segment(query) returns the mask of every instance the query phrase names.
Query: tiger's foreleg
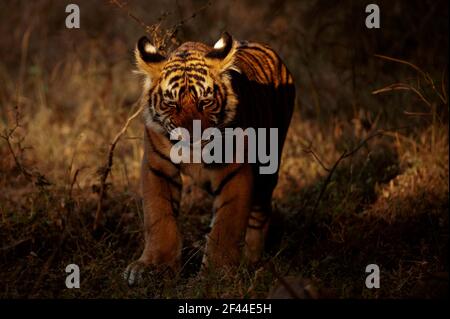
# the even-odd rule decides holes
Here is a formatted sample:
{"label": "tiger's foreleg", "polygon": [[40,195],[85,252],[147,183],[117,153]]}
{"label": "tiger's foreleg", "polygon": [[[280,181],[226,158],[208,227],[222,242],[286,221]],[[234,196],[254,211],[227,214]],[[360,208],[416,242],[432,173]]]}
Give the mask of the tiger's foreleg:
{"label": "tiger's foreleg", "polygon": [[124,274],[125,278],[130,285],[135,284],[140,278],[144,269],[148,266],[153,265],[157,267],[168,267],[175,271],[179,268],[180,257],[181,253],[181,238],[176,221],[176,215],[178,214],[182,184],[180,174],[177,166],[171,163],[169,159],[148,148],[145,152],[142,164],[141,182],[143,201],[145,246],[139,259],[128,266]]}
{"label": "tiger's foreleg", "polygon": [[214,217],[211,230],[207,237],[206,247],[202,265],[203,269],[225,269],[239,265],[241,259],[248,219],[250,211],[253,186],[253,178],[251,167],[247,164],[242,164],[238,165],[230,165],[230,168],[212,185],[213,194],[215,197],[213,205]]}

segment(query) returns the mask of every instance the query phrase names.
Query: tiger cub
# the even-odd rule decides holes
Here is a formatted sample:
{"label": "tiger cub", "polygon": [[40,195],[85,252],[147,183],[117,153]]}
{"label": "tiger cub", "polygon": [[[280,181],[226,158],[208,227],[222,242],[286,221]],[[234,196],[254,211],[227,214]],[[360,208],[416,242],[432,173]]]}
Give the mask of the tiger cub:
{"label": "tiger cub", "polygon": [[[243,248],[245,257],[251,262],[256,262],[261,256],[271,216],[271,198],[278,179],[278,162],[274,174],[260,174],[261,164],[250,162],[204,163],[174,162],[170,156],[174,141],[169,137],[173,130],[181,127],[192,133],[194,120],[201,120],[201,129],[216,128],[222,131],[226,128],[278,128],[276,156],[280,157],[294,107],[295,90],[292,76],[278,55],[268,46],[252,42],[234,40],[228,33],[224,32],[213,48],[202,43],[188,42],[181,45],[168,56],[162,56],[145,36],[138,41],[135,51],[137,67],[145,76],[142,98],[145,122],[144,135],[144,152],[141,171],[141,187],[143,199],[145,246],[140,258],[128,266],[123,275],[131,286],[137,281],[146,266],[169,267],[175,271],[179,269],[182,242],[176,219],[179,209],[182,185],[181,174],[188,176],[213,196],[213,218],[211,230],[207,236],[202,268],[213,269],[217,267],[228,268],[240,263]],[[248,148],[248,138],[244,145]]]}

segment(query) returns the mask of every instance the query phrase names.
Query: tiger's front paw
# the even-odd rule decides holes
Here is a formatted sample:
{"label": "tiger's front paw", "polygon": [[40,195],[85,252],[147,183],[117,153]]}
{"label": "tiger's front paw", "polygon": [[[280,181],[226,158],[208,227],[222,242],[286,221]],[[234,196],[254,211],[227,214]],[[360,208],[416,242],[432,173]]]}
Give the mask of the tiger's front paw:
{"label": "tiger's front paw", "polygon": [[145,269],[149,266],[148,264],[140,260],[137,260],[128,265],[123,274],[123,279],[127,282],[129,286],[133,286],[141,283],[143,278],[143,273]]}

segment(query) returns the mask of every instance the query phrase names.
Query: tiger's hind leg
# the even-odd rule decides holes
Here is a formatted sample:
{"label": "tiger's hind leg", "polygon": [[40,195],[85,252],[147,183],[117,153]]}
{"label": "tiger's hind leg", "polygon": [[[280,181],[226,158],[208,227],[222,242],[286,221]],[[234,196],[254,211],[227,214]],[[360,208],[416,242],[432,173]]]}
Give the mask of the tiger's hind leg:
{"label": "tiger's hind leg", "polygon": [[267,236],[269,231],[269,227],[272,219],[272,209],[271,205],[272,193],[277,181],[277,175],[266,176],[257,176],[257,182],[255,185],[255,190],[253,198],[253,202],[247,226],[245,242],[245,255],[248,261],[253,264],[257,263],[260,259],[264,250]]}
{"label": "tiger's hind leg", "polygon": [[248,261],[253,264],[257,263],[260,259],[264,250],[265,242],[267,235],[269,227],[270,219],[270,214],[267,210],[263,210],[261,206],[253,206],[250,215],[248,223],[246,232],[245,245],[245,255]]}

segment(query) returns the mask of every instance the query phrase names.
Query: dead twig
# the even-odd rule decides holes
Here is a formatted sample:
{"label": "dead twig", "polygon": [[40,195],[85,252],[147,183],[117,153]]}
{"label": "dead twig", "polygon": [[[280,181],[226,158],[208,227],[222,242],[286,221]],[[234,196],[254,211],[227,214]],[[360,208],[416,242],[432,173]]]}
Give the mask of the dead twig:
{"label": "dead twig", "polygon": [[211,1],[208,1],[207,3],[198,9],[193,13],[189,16],[185,18],[182,18],[181,21],[172,26],[169,30],[169,39],[170,39],[174,38],[180,27],[181,27],[189,21],[193,19],[200,13],[203,11],[205,11],[210,5],[211,7]]}
{"label": "dead twig", "polygon": [[127,4],[124,2],[123,2],[116,0],[109,0],[110,3],[116,6],[122,10],[126,12],[126,14],[144,29],[146,33],[152,34],[152,32],[154,28],[153,26],[150,26],[145,23],[134,14],[127,8]]}
{"label": "dead twig", "polygon": [[79,169],[76,169],[75,173],[72,179],[71,185],[70,186],[69,195],[70,199],[72,197],[73,189],[74,186],[77,180],[78,175],[81,169],[77,168]]}
{"label": "dead twig", "polygon": [[[51,185],[52,183],[48,181],[45,176],[38,172],[33,172],[27,169],[20,159],[17,153],[14,149],[13,143],[12,141],[17,130],[22,127],[20,122],[21,116],[17,104],[14,109],[15,115],[14,126],[11,128],[5,128],[3,132],[4,133],[0,133],[0,138],[4,140],[7,144],[8,150],[12,157],[14,161],[16,167],[27,181],[32,182],[39,187]],[[18,151],[21,154],[27,149],[21,145],[23,138],[19,138],[17,143]]]}
{"label": "dead twig", "polygon": [[166,52],[169,42],[174,40],[179,29],[189,21],[193,19],[201,12],[207,9],[211,5],[211,1],[209,1],[191,14],[185,18],[183,18],[178,22],[171,27],[166,29],[165,32],[162,28],[162,23],[165,18],[171,14],[170,12],[165,12],[158,18],[158,22],[151,25],[145,23],[135,14],[129,9],[126,2],[122,2],[118,0],[109,0],[109,3],[116,6],[123,11],[133,20],[149,34],[151,38],[153,43],[163,54],[168,53]]}
{"label": "dead twig", "polygon": [[113,163],[113,157],[115,148],[121,137],[125,133],[129,126],[132,120],[136,118],[140,114],[143,109],[143,105],[141,105],[136,112],[129,117],[124,125],[117,135],[114,138],[109,148],[107,160],[105,165],[99,169],[100,175],[100,188],[98,193],[99,195],[93,229],[96,230],[100,224],[103,215],[102,213],[103,201],[106,194],[106,181],[111,170]]}
{"label": "dead twig", "polygon": [[358,144],[355,148],[350,151],[345,150],[334,164],[330,170],[321,189],[313,208],[313,212],[315,212],[325,192],[327,187],[330,182],[333,175],[340,162],[346,158],[353,156],[360,149],[370,140],[385,133],[382,131],[378,131],[370,135]]}
{"label": "dead twig", "polygon": [[[430,75],[422,70],[421,68],[414,64],[410,62],[404,60],[383,55],[375,54],[374,56],[382,59],[402,64],[406,65],[412,68],[420,74],[428,84],[430,84],[433,90],[439,98],[443,103],[443,104],[447,104],[447,98],[445,93],[441,94],[435,85],[434,81]],[[407,89],[411,90],[417,94],[427,105],[431,105],[422,95],[418,90],[407,84],[399,83],[404,87],[399,89]],[[376,94],[386,91],[381,89],[376,91],[372,92],[372,94]],[[442,79],[441,85],[444,86]],[[445,92],[445,90],[442,91]]]}
{"label": "dead twig", "polygon": [[375,95],[389,91],[398,90],[409,90],[413,92],[430,108],[432,108],[432,106],[431,102],[427,100],[423,94],[421,92],[411,85],[404,83],[395,83],[390,85],[389,85],[380,89],[373,91],[372,94]]}
{"label": "dead twig", "polygon": [[32,178],[32,175],[22,164],[19,159],[12,145],[12,139],[17,129],[21,128],[20,119],[20,114],[18,108],[18,106],[15,106],[14,110],[15,118],[15,122],[13,127],[9,129],[7,128],[4,129],[3,133],[0,134],[0,138],[2,138],[6,143],[9,151],[13,159],[16,166],[24,177],[29,180],[33,179]]}
{"label": "dead twig", "polygon": [[312,148],[311,143],[307,146],[304,146],[303,144],[303,152],[307,154],[311,154],[319,165],[326,171],[329,172],[330,170],[331,169],[327,167],[316,153]]}
{"label": "dead twig", "polygon": [[2,247],[0,247],[0,251],[7,251],[23,244],[31,240],[33,238],[29,237],[26,237],[26,238],[19,240],[18,240],[13,243],[6,245]]}

